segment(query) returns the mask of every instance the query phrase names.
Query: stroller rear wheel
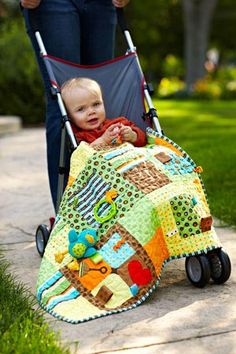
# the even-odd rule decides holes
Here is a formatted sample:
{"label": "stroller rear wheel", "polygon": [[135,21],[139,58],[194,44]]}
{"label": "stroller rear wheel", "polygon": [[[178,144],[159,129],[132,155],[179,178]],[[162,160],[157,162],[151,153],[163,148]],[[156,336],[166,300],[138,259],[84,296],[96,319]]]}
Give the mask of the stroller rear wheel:
{"label": "stroller rear wheel", "polygon": [[215,284],[222,284],[228,280],[230,276],[231,272],[231,263],[228,254],[221,249],[218,249],[208,254],[208,258],[210,263],[211,273],[211,277]]}
{"label": "stroller rear wheel", "polygon": [[207,256],[204,253],[200,255],[187,257],[185,263],[185,267],[187,276],[189,280],[193,285],[197,287],[202,288],[208,283],[210,279],[211,273],[210,263]]}
{"label": "stroller rear wheel", "polygon": [[48,227],[44,224],[40,224],[42,225],[39,225],[36,231],[35,237],[36,243],[36,247],[39,254],[42,257],[44,253],[49,237],[50,233]]}

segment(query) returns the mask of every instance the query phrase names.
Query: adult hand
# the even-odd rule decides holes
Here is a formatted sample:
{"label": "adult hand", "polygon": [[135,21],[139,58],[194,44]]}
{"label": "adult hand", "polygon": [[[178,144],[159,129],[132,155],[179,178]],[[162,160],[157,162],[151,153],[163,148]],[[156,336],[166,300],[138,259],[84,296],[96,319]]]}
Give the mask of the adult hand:
{"label": "adult hand", "polygon": [[41,2],[41,0],[21,0],[21,4],[23,8],[32,9],[33,9],[39,6]]}
{"label": "adult hand", "polygon": [[112,0],[113,5],[116,7],[121,8],[125,6],[129,3],[130,0]]}

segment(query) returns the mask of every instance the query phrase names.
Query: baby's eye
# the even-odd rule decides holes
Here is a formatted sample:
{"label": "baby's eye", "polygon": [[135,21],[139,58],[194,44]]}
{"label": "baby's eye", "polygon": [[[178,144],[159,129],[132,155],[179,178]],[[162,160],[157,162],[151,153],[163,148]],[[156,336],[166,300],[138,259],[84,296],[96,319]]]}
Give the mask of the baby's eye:
{"label": "baby's eye", "polygon": [[85,108],[85,107],[82,106],[78,108],[77,111],[79,112],[83,112]]}
{"label": "baby's eye", "polygon": [[94,102],[93,106],[96,107],[100,105],[102,103],[99,101],[95,101],[97,102]]}

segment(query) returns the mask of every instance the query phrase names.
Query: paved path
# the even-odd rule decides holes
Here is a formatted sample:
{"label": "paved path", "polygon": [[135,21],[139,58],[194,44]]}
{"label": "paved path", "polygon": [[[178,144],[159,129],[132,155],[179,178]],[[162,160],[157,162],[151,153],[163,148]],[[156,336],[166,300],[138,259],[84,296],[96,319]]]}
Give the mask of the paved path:
{"label": "paved path", "polygon": [[[190,285],[186,278],[183,259],[169,263],[163,272],[160,286],[145,303],[134,310],[76,325],[58,321],[49,315],[45,315],[53,328],[61,330],[62,339],[69,342],[75,349],[75,343],[80,342],[78,354],[99,353],[148,354],[152,353],[171,354],[177,354],[186,352],[190,354],[236,354],[236,277],[234,271],[228,282],[220,286],[210,284],[203,289],[197,289]],[[48,224],[48,217],[53,215],[50,199],[46,170],[44,133],[43,129],[30,129],[21,131],[14,135],[0,137],[0,179],[1,183],[0,198],[1,202],[0,211],[0,247],[5,249],[6,256],[12,263],[12,270],[34,293],[37,274],[41,260],[36,251],[34,239],[35,230],[38,224],[44,223]],[[217,227],[218,234],[231,259],[233,268],[236,263],[236,233],[231,229],[224,227]]]}

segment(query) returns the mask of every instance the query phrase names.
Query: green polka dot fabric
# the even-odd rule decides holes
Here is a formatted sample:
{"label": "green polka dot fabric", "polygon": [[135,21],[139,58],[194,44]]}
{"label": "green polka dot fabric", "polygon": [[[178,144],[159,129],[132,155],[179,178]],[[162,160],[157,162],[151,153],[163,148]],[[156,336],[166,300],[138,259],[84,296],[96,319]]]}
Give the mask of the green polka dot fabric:
{"label": "green polka dot fabric", "polygon": [[177,228],[179,233],[181,237],[185,237],[194,236],[194,234],[200,234],[201,230],[200,225],[201,216],[197,213],[194,213],[194,204],[193,199],[196,200],[190,195],[178,195],[180,196],[176,196],[170,200],[170,204],[172,208],[173,215],[176,221]]}
{"label": "green polka dot fabric", "polygon": [[161,271],[165,264],[173,259],[206,252],[222,246],[215,233],[204,187],[199,173],[200,169],[182,149],[168,138],[148,129],[148,146],[137,148],[128,143],[118,145],[101,147],[97,151],[83,141],[72,155],[69,180],[42,260],[37,283],[37,297],[41,306],[55,317],[71,323],[78,323],[134,308],[143,302],[159,284]]}

